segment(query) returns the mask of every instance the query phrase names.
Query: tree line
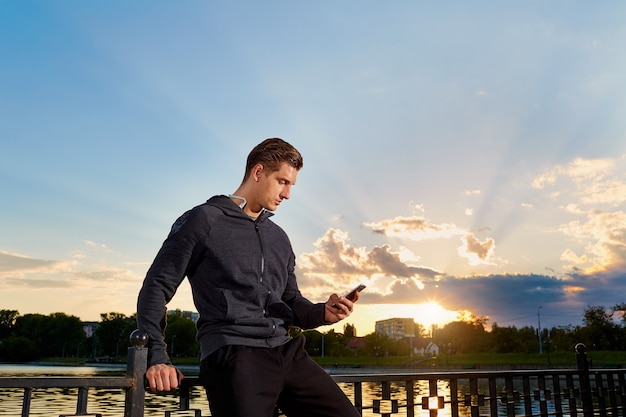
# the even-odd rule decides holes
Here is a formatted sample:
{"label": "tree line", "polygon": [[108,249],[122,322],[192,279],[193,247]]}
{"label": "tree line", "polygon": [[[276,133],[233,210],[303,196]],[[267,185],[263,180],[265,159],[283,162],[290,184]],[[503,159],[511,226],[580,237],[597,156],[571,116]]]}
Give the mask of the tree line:
{"label": "tree line", "polygon": [[573,352],[576,345],[583,342],[589,351],[626,351],[626,304],[620,304],[607,308],[600,306],[588,306],[584,311],[581,325],[554,326],[549,328],[501,326],[494,322],[489,332],[486,327],[488,319],[484,317],[469,316],[446,324],[440,328],[435,328],[428,334],[426,328],[415,322],[414,338],[393,339],[383,334],[372,333],[363,337],[363,344],[356,349],[347,347],[349,340],[356,337],[356,329],[349,324],[345,326],[343,334],[332,331],[323,334],[315,330],[305,331],[307,352],[313,356],[342,356],[353,355],[376,356],[408,356],[412,353],[410,348],[423,347],[430,341],[439,348],[439,354],[452,355],[458,353],[529,353],[566,351]]}
{"label": "tree line", "polygon": [[[78,317],[59,312],[48,315],[36,314],[21,315],[15,310],[0,310],[0,361],[26,362],[44,358],[81,358],[96,361],[113,362],[125,357],[129,345],[130,335],[137,327],[135,315],[129,316],[117,312],[101,313],[100,321],[95,324],[82,322]],[[181,314],[169,314],[166,336],[172,356],[196,356],[199,351],[199,345],[195,339],[195,323]],[[92,334],[88,335],[88,328],[94,329]]]}
{"label": "tree line", "polygon": [[[306,336],[306,349],[310,356],[410,356],[412,347],[424,346],[429,342],[437,344],[440,354],[471,353],[491,352],[496,353],[523,353],[571,351],[577,343],[584,343],[588,349],[597,351],[626,350],[626,303],[608,308],[601,306],[588,306],[584,311],[582,324],[537,329],[532,326],[517,327],[513,326],[503,327],[494,322],[489,332],[486,328],[487,319],[483,317],[466,317],[432,330],[430,335],[421,324],[415,323],[415,337],[411,339],[393,339],[386,335],[373,332],[361,338],[362,342],[350,348],[349,342],[357,337],[357,329],[351,324],[345,324],[343,334],[332,330],[325,333],[314,330],[291,329],[293,335],[302,334]],[[97,361],[115,361],[126,356],[130,335],[136,328],[136,317],[114,312],[102,313],[93,333],[89,336],[85,330],[86,324],[77,317],[63,313],[21,315],[15,310],[0,310],[0,361],[24,362],[45,358],[80,358]],[[199,357],[200,347],[195,338],[196,332],[195,323],[178,310],[169,315],[165,338],[170,356],[174,359],[178,357]]]}

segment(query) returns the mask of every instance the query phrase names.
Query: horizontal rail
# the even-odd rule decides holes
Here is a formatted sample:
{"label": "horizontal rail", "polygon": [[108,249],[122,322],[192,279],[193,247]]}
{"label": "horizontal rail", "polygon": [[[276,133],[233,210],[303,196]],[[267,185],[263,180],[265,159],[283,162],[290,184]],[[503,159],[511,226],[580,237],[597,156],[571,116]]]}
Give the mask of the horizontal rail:
{"label": "horizontal rail", "polygon": [[136,382],[133,378],[123,377],[0,377],[0,388],[93,388],[118,388],[125,389],[134,386]]}

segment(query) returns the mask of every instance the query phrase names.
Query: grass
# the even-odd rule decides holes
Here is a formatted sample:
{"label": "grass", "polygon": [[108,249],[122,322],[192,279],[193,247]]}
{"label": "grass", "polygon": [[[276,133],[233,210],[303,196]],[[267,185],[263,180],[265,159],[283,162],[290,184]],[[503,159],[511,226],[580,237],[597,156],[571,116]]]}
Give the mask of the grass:
{"label": "grass", "polygon": [[[535,353],[531,354],[513,353],[500,354],[494,353],[459,354],[447,356],[443,355],[433,358],[421,360],[421,358],[404,356],[400,357],[313,357],[322,366],[362,367],[375,366],[404,366],[412,362],[414,367],[430,368],[435,367],[452,367],[471,368],[483,366],[494,367],[506,366],[525,367],[570,367],[574,368],[577,366],[576,353],[568,352]],[[600,351],[587,354],[591,358],[593,367],[620,367],[626,364],[626,352],[620,351]]]}
{"label": "grass", "polygon": [[[512,366],[519,367],[568,367],[575,368],[577,365],[575,352],[568,352],[535,353],[531,354],[513,353],[500,354],[494,353],[459,354],[447,356],[443,354],[435,358],[428,358],[401,356],[386,357],[364,356],[327,357],[312,357],[316,362],[325,367],[339,366],[344,367],[374,367],[378,366],[403,367],[412,363],[411,367],[420,368],[447,367],[463,368],[467,369],[484,366],[489,367],[508,367]],[[599,351],[587,353],[594,367],[608,367],[612,368],[626,366],[626,351]],[[72,364],[78,364],[85,359],[67,358],[47,358],[40,361]],[[198,364],[199,360],[196,356],[188,358],[175,358],[174,363],[180,365],[184,364],[193,365]],[[117,362],[125,363],[126,359],[121,356]]]}

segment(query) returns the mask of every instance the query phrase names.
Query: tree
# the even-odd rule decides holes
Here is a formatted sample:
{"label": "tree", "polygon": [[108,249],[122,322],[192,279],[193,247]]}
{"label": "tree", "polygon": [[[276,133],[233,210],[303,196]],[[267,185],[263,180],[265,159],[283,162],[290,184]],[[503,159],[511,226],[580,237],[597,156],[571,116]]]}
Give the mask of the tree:
{"label": "tree", "polygon": [[392,339],[386,334],[375,332],[365,336],[365,341],[364,352],[369,355],[374,356],[388,356],[391,352],[395,351]]}
{"label": "tree", "polygon": [[111,312],[101,314],[101,321],[95,332],[98,342],[100,351],[108,356],[118,358],[122,352],[124,355],[129,344],[129,338],[132,331],[136,329],[136,321],[134,317],[128,317],[121,313]]}
{"label": "tree", "polygon": [[305,349],[310,356],[322,356],[322,333],[317,330],[305,330],[302,335],[306,338],[305,345]]}
{"label": "tree", "polygon": [[17,317],[15,322],[14,331],[15,336],[27,338],[31,341],[34,348],[33,355],[38,358],[46,356],[49,354],[49,345],[51,342],[49,335],[48,335],[49,323],[45,315],[39,314],[25,314],[27,315]]}
{"label": "tree", "polygon": [[49,315],[49,324],[50,328],[48,334],[52,342],[50,347],[51,349],[50,356],[71,356],[78,351],[78,347],[86,338],[80,318],[63,313],[57,312]]}
{"label": "tree", "polygon": [[442,329],[438,330],[434,336],[435,342],[440,346],[448,346],[451,353],[457,352],[466,353],[473,353],[485,351],[487,339],[487,335],[484,328],[485,318],[476,318],[472,316],[465,321],[457,321],[446,324]]}
{"label": "tree", "polygon": [[77,350],[77,347],[85,340],[85,334],[82,328],[82,322],[77,316],[70,316],[64,313],[53,313],[47,316],[39,314],[27,314],[16,318],[14,328],[14,334],[31,340],[35,348],[35,356],[39,358],[42,357],[60,357],[69,355]]}
{"label": "tree", "polygon": [[168,345],[168,352],[171,357],[195,357],[199,355],[200,349],[200,345],[196,338],[196,325],[192,320],[179,314],[169,314],[165,335],[165,340]]}
{"label": "tree", "polygon": [[10,336],[2,341],[2,351],[0,354],[2,355],[11,361],[22,362],[34,360],[38,358],[37,347],[32,339],[24,336]]}
{"label": "tree", "polygon": [[0,310],[0,341],[10,336],[12,331],[15,324],[16,319],[19,315],[18,310],[6,310],[2,309],[4,310]]}
{"label": "tree", "polygon": [[579,335],[583,343],[589,348],[596,350],[615,350],[620,348],[618,341],[619,326],[612,321],[613,311],[607,312],[604,306],[589,306],[584,310],[583,321],[583,326],[580,330]]}
{"label": "tree", "polygon": [[510,327],[501,327],[494,323],[491,330],[490,337],[490,344],[493,351],[497,353],[503,353],[516,352],[518,348],[517,339],[518,332],[516,328],[512,326]]}
{"label": "tree", "polygon": [[357,336],[357,334],[355,326],[349,323],[346,323],[344,326],[344,337],[348,339],[351,339]]}

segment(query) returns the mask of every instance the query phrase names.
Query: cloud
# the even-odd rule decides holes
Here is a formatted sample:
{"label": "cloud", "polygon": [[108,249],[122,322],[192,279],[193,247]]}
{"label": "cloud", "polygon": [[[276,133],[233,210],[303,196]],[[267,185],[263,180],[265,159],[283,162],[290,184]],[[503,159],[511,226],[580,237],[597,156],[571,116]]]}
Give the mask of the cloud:
{"label": "cloud", "polygon": [[490,259],[492,256],[495,249],[495,241],[491,238],[487,238],[483,243],[472,234],[468,234],[460,238],[464,244],[458,248],[459,255],[469,260],[470,265],[491,264]]}
{"label": "cloud", "polygon": [[103,264],[97,265],[85,264],[75,260],[43,260],[10,253],[0,250],[0,286],[6,289],[27,288],[35,289],[56,288],[60,289],[75,288],[89,288],[106,285],[110,283],[129,282],[136,282],[138,278],[132,271],[125,269]]}
{"label": "cloud", "polygon": [[479,195],[481,194],[481,190],[480,189],[477,189],[473,190],[469,190],[465,191],[465,195],[471,196],[472,195]]}
{"label": "cloud", "polygon": [[14,290],[19,288],[26,289],[65,289],[76,288],[75,283],[66,280],[48,279],[30,279],[10,277],[3,280],[6,287]]}
{"label": "cloud", "polygon": [[569,263],[564,266],[572,270],[579,270],[587,274],[608,270],[614,268],[623,268],[626,263],[626,214],[623,209],[626,205],[626,173],[622,159],[589,159],[577,158],[565,165],[559,165],[535,178],[532,184],[536,189],[559,188],[559,193],[553,193],[549,196],[560,201],[560,209],[577,218],[559,226],[558,230],[580,247],[574,248],[565,248],[560,259]]}
{"label": "cloud", "polygon": [[378,222],[372,222],[364,223],[365,227],[369,228],[375,233],[383,234],[389,237],[396,237],[409,239],[417,241],[431,239],[448,238],[459,235],[465,235],[466,231],[452,223],[434,224],[423,217],[419,216],[415,216],[407,217],[399,216],[393,219],[382,220]]}
{"label": "cloud", "polygon": [[575,183],[580,184],[591,181],[595,182],[601,180],[615,169],[615,161],[611,159],[590,159],[576,158],[566,165],[558,165],[546,172],[538,176],[534,179],[532,184],[534,188],[542,189],[555,184],[560,177],[570,178]]}
{"label": "cloud", "polygon": [[598,300],[602,300],[601,306],[609,307],[624,301],[622,295],[626,290],[626,273],[588,275],[572,274],[562,278],[539,274],[496,274],[462,277],[448,276],[440,277],[435,281],[427,283],[421,290],[411,281],[396,280],[389,287],[390,291],[385,294],[373,294],[369,291],[365,293],[363,299],[369,303],[386,304],[414,304],[434,301],[444,308],[453,311],[468,311],[477,316],[489,316],[491,324],[495,321],[502,325],[531,325],[536,324],[538,306],[542,306],[542,321],[547,326],[553,326],[580,323],[584,310],[591,305],[598,305]]}
{"label": "cloud", "polygon": [[22,276],[28,273],[34,273],[38,272],[45,273],[50,273],[65,269],[74,264],[72,261],[42,260],[28,257],[3,251],[0,251],[0,278]]}
{"label": "cloud", "polygon": [[577,240],[587,242],[584,254],[578,255],[572,249],[568,249],[562,254],[561,260],[572,260],[576,265],[586,265],[585,273],[592,273],[618,267],[626,266],[626,213],[622,211],[608,212],[602,212],[594,210],[588,210],[584,219],[572,221],[561,226],[559,230],[568,236]]}
{"label": "cloud", "polygon": [[405,247],[399,252],[394,252],[389,245],[376,246],[371,249],[352,246],[349,242],[349,236],[347,232],[331,228],[319,239],[314,244],[315,252],[301,254],[298,263],[298,274],[301,285],[306,285],[312,290],[322,287],[325,294],[328,287],[349,287],[358,282],[367,282],[384,293],[389,283],[397,279],[404,280],[412,280],[419,285],[432,280],[441,275],[441,272],[434,269],[412,264],[417,258]]}

